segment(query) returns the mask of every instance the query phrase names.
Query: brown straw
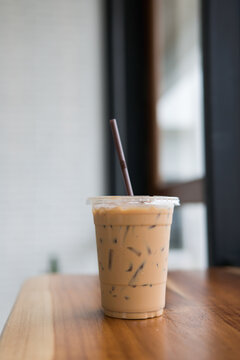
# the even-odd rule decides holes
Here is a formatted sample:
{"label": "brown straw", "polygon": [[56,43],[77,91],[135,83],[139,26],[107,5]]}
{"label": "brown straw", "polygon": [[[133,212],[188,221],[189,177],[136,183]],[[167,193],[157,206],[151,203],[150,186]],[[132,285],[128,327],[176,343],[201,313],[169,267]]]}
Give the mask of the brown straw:
{"label": "brown straw", "polygon": [[111,127],[114,140],[116,149],[118,154],[119,159],[122,172],[126,188],[127,192],[129,196],[133,196],[134,195],[133,192],[130,179],[126,162],[123,150],[119,133],[117,123],[115,119],[111,119],[110,122]]}

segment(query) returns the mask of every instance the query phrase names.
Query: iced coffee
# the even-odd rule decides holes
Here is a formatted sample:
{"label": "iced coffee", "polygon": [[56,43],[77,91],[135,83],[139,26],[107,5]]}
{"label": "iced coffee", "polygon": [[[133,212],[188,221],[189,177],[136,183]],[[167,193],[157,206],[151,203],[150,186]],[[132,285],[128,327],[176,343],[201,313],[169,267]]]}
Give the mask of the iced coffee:
{"label": "iced coffee", "polygon": [[106,315],[114,317],[133,319],[141,319],[154,317],[162,314],[165,304],[165,297],[167,274],[169,243],[171,226],[174,206],[179,203],[177,198],[154,197],[104,197],[91,199],[96,232],[99,272],[101,290],[102,306]]}

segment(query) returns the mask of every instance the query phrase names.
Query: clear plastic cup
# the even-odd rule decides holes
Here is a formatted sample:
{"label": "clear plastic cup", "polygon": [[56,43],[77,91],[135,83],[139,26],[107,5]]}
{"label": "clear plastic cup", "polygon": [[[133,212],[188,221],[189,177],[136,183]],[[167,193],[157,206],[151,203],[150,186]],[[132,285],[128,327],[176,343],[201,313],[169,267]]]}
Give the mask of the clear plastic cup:
{"label": "clear plastic cup", "polygon": [[92,204],[92,208],[96,232],[96,236],[102,305],[104,312],[108,316],[127,319],[145,319],[161,315],[165,306],[165,299],[170,233],[174,206],[179,205],[179,199],[171,197],[149,196],[107,196],[87,199]]}

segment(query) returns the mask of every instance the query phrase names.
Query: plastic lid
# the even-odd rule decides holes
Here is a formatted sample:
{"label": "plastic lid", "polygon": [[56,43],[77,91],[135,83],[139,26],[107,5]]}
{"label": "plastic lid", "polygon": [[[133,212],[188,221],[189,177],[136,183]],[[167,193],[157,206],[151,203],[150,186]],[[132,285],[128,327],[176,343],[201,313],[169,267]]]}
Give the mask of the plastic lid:
{"label": "plastic lid", "polygon": [[87,199],[87,203],[97,207],[102,206],[112,207],[117,206],[157,206],[168,207],[179,206],[180,204],[179,198],[175,197],[153,196],[100,196],[98,197],[92,197]]}

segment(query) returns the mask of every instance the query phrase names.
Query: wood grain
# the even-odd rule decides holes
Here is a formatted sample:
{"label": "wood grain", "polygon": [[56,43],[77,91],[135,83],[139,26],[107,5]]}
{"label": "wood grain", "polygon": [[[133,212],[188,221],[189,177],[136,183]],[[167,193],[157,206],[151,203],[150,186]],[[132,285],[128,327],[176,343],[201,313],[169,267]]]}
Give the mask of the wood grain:
{"label": "wood grain", "polygon": [[32,278],[24,284],[2,334],[0,341],[0,360],[28,360],[117,359],[212,359],[239,359],[240,347],[240,269],[221,268],[204,271],[177,271],[168,273],[167,304],[163,317],[145,320],[122,320],[105,317],[100,309],[100,295],[98,278],[94,276],[55,275]]}

